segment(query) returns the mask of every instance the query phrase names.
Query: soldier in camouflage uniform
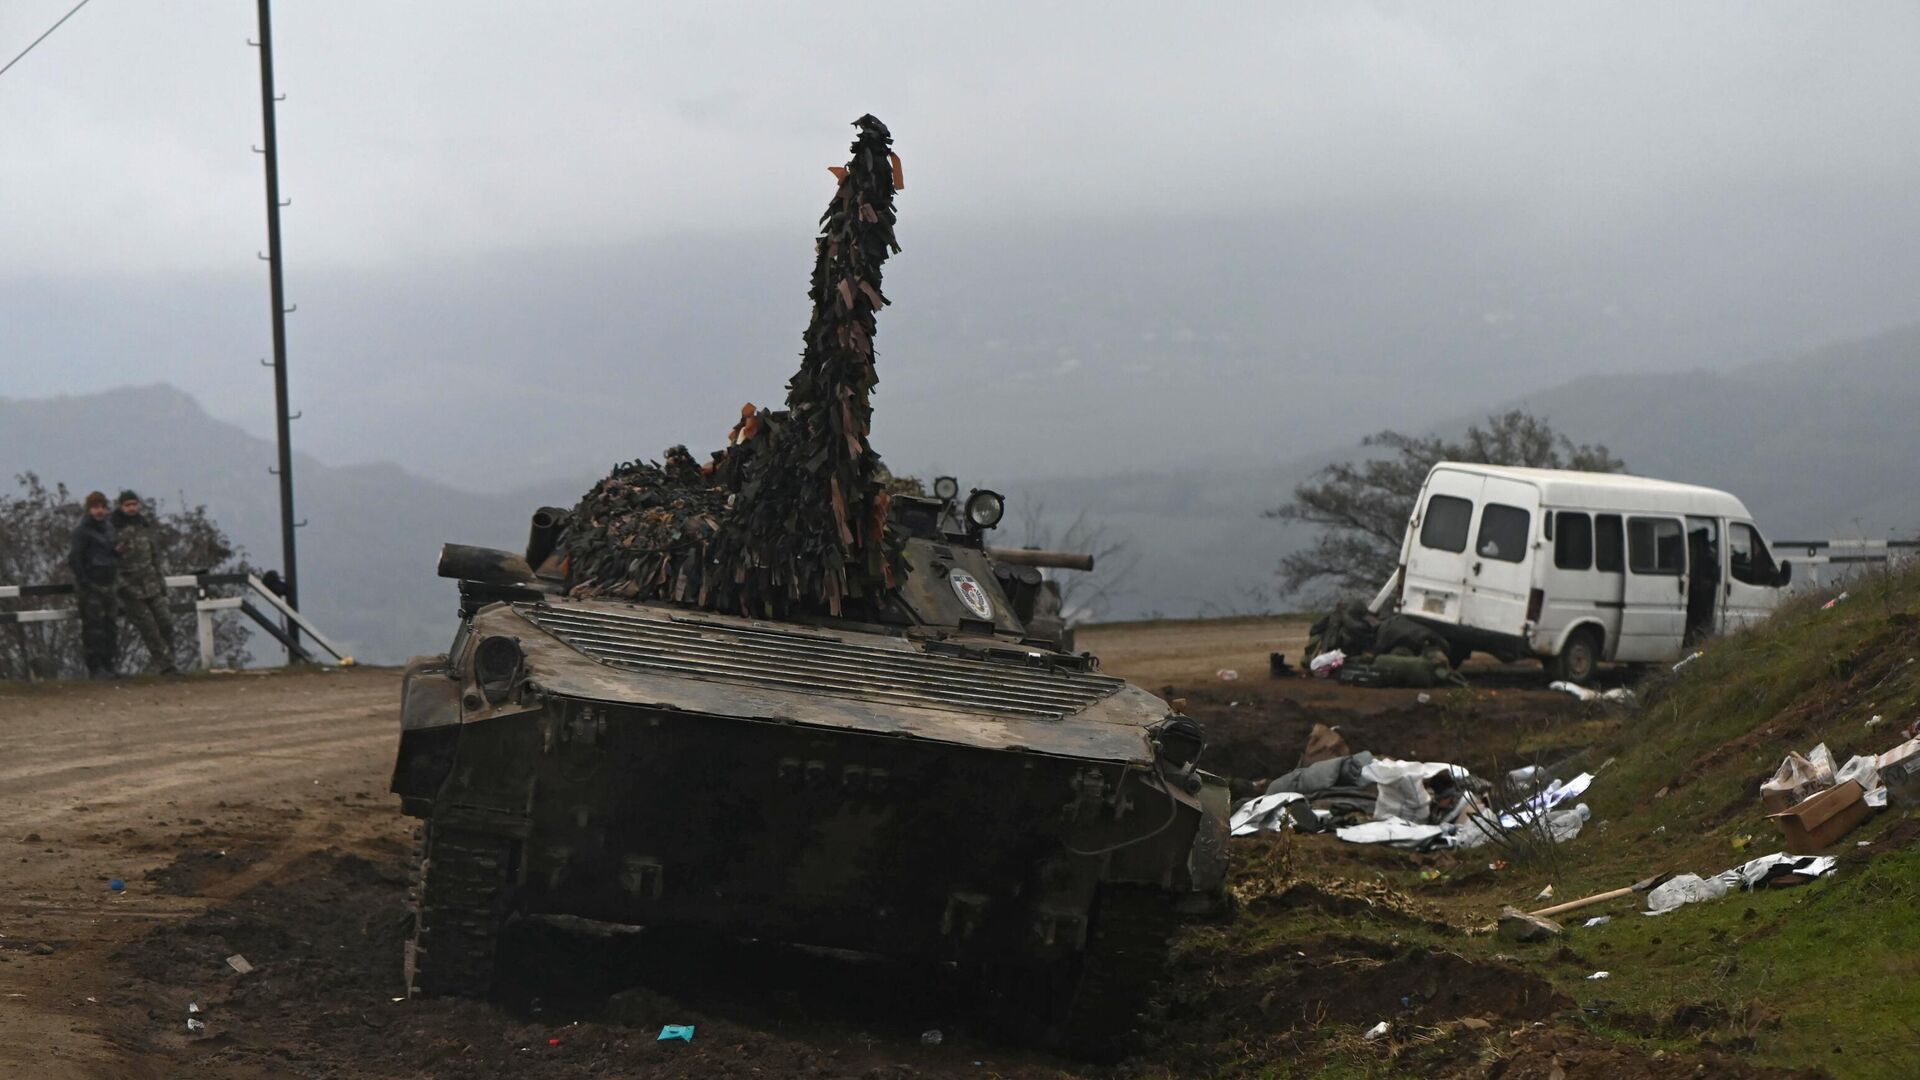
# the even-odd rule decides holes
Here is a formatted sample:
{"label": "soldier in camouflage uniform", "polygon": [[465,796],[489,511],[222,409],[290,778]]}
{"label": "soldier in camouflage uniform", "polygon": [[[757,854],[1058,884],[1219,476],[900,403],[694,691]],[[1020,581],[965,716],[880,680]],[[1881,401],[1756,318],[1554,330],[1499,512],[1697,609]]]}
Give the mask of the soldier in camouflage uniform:
{"label": "soldier in camouflage uniform", "polygon": [[148,670],[175,675],[178,670],[174,659],[173,622],[169,608],[160,551],[162,538],[157,525],[142,513],[142,503],[136,492],[122,491],[112,521],[119,560],[117,592],[128,619],[138,633],[149,654]]}
{"label": "soldier in camouflage uniform", "polygon": [[90,677],[100,679],[113,677],[117,655],[115,582],[117,562],[114,531],[109,519],[109,504],[103,492],[90,492],[85,501],[86,513],[73,531],[68,563],[74,579],[85,663]]}

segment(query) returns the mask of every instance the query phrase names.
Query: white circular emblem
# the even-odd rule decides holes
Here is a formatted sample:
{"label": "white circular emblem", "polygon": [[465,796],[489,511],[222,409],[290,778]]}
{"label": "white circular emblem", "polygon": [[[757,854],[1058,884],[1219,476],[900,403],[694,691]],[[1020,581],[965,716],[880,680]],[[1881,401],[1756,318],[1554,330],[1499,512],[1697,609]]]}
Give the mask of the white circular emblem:
{"label": "white circular emblem", "polygon": [[956,569],[950,573],[950,582],[953,590],[966,608],[974,615],[983,620],[992,620],[994,616],[994,609],[990,598],[978,581],[970,574],[962,570]]}

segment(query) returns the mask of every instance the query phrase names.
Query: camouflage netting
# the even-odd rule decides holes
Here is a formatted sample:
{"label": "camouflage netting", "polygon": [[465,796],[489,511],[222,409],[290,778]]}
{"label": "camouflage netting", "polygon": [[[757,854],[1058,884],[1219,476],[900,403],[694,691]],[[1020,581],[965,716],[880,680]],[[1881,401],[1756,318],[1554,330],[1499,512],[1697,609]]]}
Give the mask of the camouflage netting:
{"label": "camouflage netting", "polygon": [[756,615],[776,615],[800,607],[840,614],[846,601],[879,597],[900,578],[900,547],[887,528],[888,475],[867,440],[876,375],[874,361],[875,312],[887,302],[880,290],[883,263],[895,251],[893,195],[900,185],[899,165],[886,126],[870,115],[860,118],[847,167],[834,169],[838,189],[822,219],[811,286],[812,311],[799,370],[789,382],[786,411],[745,407],[724,448],[701,468],[683,446],[668,451],[662,464],[623,463],[576,506],[561,545],[573,594],[669,600]]}

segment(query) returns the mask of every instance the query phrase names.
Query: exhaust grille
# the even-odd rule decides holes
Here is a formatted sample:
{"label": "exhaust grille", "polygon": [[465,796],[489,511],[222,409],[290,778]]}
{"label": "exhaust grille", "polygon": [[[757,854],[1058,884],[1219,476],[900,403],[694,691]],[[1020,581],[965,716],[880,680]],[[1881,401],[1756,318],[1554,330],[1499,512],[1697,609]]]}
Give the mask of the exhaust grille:
{"label": "exhaust grille", "polygon": [[608,610],[521,604],[515,609],[535,625],[590,658],[616,668],[892,704],[1026,718],[1059,719],[1080,710],[1122,688],[1123,680],[1099,674],[1057,671],[961,657],[933,656],[917,650],[887,649],[845,640],[827,634]]}

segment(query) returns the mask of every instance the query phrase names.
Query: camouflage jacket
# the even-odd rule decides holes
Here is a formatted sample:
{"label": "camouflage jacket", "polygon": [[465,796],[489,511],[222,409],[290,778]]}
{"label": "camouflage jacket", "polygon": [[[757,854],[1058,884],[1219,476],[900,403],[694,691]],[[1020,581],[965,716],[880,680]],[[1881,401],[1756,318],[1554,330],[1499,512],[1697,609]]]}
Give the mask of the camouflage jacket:
{"label": "camouflage jacket", "polygon": [[162,539],[158,526],[144,516],[134,521],[116,513],[114,522],[118,527],[115,534],[116,548],[118,555],[118,588],[123,594],[142,599],[162,595],[165,591],[165,573],[160,553]]}

